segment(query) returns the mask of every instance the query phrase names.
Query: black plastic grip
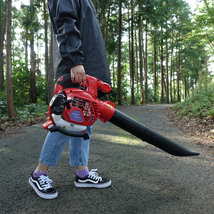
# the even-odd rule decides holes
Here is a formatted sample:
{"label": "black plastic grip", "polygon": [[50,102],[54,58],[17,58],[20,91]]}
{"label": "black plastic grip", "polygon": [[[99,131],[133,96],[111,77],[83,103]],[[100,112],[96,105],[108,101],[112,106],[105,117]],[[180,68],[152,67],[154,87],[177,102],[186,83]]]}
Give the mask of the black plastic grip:
{"label": "black plastic grip", "polygon": [[69,73],[67,74],[66,74],[62,76],[57,80],[56,84],[60,85],[64,87],[64,85],[70,82],[71,82],[71,74]]}
{"label": "black plastic grip", "polygon": [[49,131],[52,132],[56,132],[58,131],[63,134],[73,137],[81,137],[85,140],[89,139],[89,135],[85,132],[78,132],[65,130],[65,129],[59,126],[51,126],[53,127],[49,128]]}

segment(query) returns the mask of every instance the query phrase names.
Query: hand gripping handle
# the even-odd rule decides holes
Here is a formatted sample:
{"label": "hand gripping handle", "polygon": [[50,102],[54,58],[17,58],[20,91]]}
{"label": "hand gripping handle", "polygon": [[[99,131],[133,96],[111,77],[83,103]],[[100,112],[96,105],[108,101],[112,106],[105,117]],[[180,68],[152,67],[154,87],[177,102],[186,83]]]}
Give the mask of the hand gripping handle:
{"label": "hand gripping handle", "polygon": [[[94,77],[87,75],[86,76],[86,91],[87,91],[92,94],[96,96],[97,98],[97,89],[100,89],[102,92],[107,93],[111,92],[111,86],[108,84]],[[71,77],[70,73],[69,73],[60,77],[57,81],[55,85],[54,94],[56,94],[60,92],[64,89],[65,84],[71,82]]]}

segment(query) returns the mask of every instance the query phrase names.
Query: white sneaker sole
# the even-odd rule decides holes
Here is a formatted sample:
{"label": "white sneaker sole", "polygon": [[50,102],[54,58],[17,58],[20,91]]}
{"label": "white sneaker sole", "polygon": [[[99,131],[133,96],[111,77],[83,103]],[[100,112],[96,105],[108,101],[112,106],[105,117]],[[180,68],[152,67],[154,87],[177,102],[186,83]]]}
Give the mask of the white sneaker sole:
{"label": "white sneaker sole", "polygon": [[101,184],[86,183],[82,183],[78,182],[75,181],[74,183],[76,187],[81,187],[86,188],[90,187],[88,188],[105,188],[110,186],[111,184],[111,180],[105,183]]}
{"label": "white sneaker sole", "polygon": [[53,199],[57,197],[58,196],[58,192],[57,192],[53,194],[46,194],[41,192],[36,188],[34,184],[31,180],[31,178],[29,178],[29,183],[35,191],[39,197],[43,198],[44,199]]}

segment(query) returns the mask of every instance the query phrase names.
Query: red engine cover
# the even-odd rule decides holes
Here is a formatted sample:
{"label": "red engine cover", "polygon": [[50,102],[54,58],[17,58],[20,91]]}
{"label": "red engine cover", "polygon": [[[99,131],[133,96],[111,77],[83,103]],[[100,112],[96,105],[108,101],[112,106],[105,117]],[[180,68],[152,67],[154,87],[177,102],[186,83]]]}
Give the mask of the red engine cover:
{"label": "red engine cover", "polygon": [[96,100],[98,99],[94,99],[93,95],[90,94],[80,89],[72,88],[72,92],[71,89],[65,89],[64,91],[67,97],[67,100],[72,100],[75,102],[70,103],[68,108],[66,105],[63,114],[64,119],[72,123],[88,126],[90,126],[98,119],[100,115],[97,103]]}
{"label": "red engine cover", "polygon": [[[91,126],[99,117],[103,122],[107,122],[113,115],[115,110],[114,108],[114,104],[110,102],[106,101],[100,101],[97,97],[97,89],[99,88],[102,92],[108,93],[111,91],[111,87],[107,84],[93,77],[86,75],[87,84],[86,91],[76,88],[70,88],[64,89],[64,85],[71,80],[70,78],[70,74],[66,74],[58,79],[55,87],[54,94],[60,93],[64,93],[66,97],[66,100],[73,100],[68,104],[66,104],[62,115],[65,121],[72,123],[87,126]],[[53,109],[49,106],[49,116],[48,120],[43,127],[47,129],[49,125],[54,124],[51,115],[53,113]]]}

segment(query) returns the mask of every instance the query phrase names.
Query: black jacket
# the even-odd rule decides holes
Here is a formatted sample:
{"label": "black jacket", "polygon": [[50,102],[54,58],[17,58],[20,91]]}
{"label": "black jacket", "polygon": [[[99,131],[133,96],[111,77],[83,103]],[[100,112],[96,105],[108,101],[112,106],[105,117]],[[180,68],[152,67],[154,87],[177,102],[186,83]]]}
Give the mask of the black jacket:
{"label": "black jacket", "polygon": [[98,18],[95,9],[91,0],[48,0],[48,5],[50,17],[57,44],[58,49],[59,53],[54,52],[54,62],[57,62],[56,79],[65,74],[70,72],[70,68],[76,65],[82,64],[84,66],[86,73],[99,79],[110,84],[110,76],[108,64],[105,47],[102,35]]}

